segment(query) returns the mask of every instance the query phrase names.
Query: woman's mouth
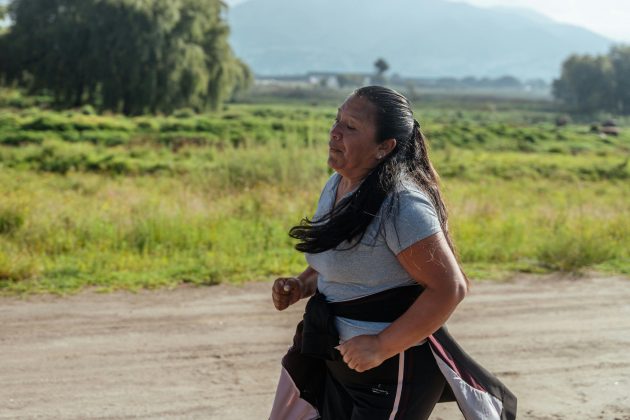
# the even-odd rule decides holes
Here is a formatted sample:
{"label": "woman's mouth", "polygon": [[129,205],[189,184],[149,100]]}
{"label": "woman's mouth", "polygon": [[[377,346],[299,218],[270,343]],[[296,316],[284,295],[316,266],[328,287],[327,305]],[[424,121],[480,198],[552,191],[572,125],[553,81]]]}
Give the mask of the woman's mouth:
{"label": "woman's mouth", "polygon": [[335,148],[330,145],[329,146],[329,151],[338,153],[342,152],[339,149]]}

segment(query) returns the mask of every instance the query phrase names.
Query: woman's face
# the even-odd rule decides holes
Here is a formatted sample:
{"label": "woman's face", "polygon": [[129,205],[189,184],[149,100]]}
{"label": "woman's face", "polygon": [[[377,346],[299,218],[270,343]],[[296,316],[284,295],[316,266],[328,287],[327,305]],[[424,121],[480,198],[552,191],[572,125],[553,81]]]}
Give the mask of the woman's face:
{"label": "woman's face", "polygon": [[330,132],[328,165],[343,176],[351,178],[362,178],[379,163],[377,157],[383,155],[382,146],[377,143],[377,131],[375,117],[376,113],[375,106],[370,102],[362,97],[350,96],[340,107]]}

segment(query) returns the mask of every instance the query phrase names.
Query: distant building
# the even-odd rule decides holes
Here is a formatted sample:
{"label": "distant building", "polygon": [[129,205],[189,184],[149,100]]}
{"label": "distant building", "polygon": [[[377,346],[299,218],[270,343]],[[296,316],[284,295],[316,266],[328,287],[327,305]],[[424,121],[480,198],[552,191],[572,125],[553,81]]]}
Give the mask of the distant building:
{"label": "distant building", "polygon": [[346,87],[356,87],[368,85],[372,83],[373,75],[369,74],[351,73],[323,72],[310,72],[304,75],[255,76],[255,83],[264,86],[276,85],[274,86],[294,87],[317,86],[332,89],[338,89]]}

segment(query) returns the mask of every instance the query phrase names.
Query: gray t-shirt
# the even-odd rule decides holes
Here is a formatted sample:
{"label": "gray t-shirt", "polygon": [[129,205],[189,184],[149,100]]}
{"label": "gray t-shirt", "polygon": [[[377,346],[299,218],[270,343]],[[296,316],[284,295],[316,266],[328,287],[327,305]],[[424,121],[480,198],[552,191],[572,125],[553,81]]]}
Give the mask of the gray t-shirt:
{"label": "gray t-shirt", "polygon": [[[405,183],[403,188],[399,190],[399,198],[389,213],[387,210],[392,199],[391,195],[386,198],[381,208],[368,227],[361,241],[356,247],[346,250],[350,244],[345,241],[335,249],[316,254],[306,254],[307,263],[318,272],[318,290],[325,295],[330,302],[350,300],[380,292],[391,288],[416,283],[401,265],[396,257],[399,253],[413,244],[442,230],[434,208],[429,198],[414,185]],[[390,324],[351,320],[346,318],[336,317],[336,325],[342,341],[361,334],[377,334]],[[328,213],[334,205],[337,189],[341,176],[336,173],[330,177],[323,190],[313,219],[317,220]]]}

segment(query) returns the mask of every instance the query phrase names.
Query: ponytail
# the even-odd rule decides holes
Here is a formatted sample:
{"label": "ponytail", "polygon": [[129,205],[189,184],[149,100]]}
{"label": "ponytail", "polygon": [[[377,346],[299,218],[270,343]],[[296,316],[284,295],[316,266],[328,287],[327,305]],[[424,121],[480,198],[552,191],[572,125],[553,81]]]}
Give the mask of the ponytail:
{"label": "ponytail", "polygon": [[439,176],[437,172],[434,168],[429,158],[426,138],[422,132],[419,123],[414,118],[414,125],[409,149],[406,155],[408,172],[415,184],[421,188],[428,196],[434,207],[444,236],[449,247],[458,261],[459,268],[468,285],[470,281],[463,270],[459,261],[459,257],[450,235],[448,224],[448,212],[439,187]]}

